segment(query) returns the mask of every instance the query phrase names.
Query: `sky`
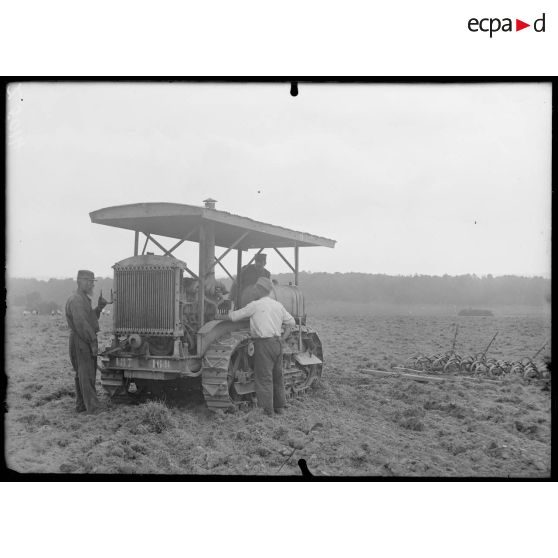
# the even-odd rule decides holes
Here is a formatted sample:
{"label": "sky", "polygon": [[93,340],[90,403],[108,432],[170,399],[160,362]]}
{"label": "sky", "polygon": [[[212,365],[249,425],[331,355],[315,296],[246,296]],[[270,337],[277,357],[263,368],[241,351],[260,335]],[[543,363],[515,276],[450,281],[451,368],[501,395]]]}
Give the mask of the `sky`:
{"label": "sky", "polygon": [[[316,247],[301,249],[301,269],[306,271],[382,273],[397,275],[511,274],[550,277],[551,225],[551,84],[541,83],[458,84],[300,84],[298,97],[289,95],[290,84],[65,83],[17,83],[9,85],[7,112],[7,269],[9,277],[74,277],[78,269],[91,269],[99,276],[112,276],[112,264],[133,254],[133,232],[90,223],[89,212],[109,206],[145,202],[168,202],[200,205],[207,196],[217,200],[217,209],[336,240],[336,248]],[[197,271],[197,245],[187,242],[174,253]],[[273,274],[289,271],[280,258],[268,250],[268,268]],[[233,252],[224,262],[235,269]],[[165,246],[176,241],[159,238]]]}

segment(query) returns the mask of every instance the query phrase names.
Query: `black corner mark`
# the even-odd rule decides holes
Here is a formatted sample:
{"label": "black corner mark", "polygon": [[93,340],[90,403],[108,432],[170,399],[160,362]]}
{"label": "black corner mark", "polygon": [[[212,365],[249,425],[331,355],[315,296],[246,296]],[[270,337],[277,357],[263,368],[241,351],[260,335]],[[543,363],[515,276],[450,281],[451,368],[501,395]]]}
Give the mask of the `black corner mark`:
{"label": "black corner mark", "polygon": [[291,82],[291,87],[290,92],[291,96],[296,97],[298,94],[298,86],[297,82]]}
{"label": "black corner mark", "polygon": [[305,459],[299,459],[297,463],[301,471],[303,478],[313,478],[312,474],[309,470],[306,463]]}

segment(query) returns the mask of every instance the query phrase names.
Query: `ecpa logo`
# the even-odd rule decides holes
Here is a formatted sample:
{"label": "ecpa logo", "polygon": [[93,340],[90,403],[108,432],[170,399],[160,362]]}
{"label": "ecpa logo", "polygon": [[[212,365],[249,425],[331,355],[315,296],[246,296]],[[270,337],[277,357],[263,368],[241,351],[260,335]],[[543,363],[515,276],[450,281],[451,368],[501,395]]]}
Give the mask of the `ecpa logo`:
{"label": "ecpa logo", "polygon": [[[480,19],[472,18],[468,22],[468,29],[472,32],[488,32],[490,39],[495,32],[514,32],[512,18],[484,18]],[[543,13],[541,17],[535,20],[532,26],[535,32],[545,32],[545,13]],[[519,19],[515,19],[515,32],[520,31],[528,27],[532,25]]]}

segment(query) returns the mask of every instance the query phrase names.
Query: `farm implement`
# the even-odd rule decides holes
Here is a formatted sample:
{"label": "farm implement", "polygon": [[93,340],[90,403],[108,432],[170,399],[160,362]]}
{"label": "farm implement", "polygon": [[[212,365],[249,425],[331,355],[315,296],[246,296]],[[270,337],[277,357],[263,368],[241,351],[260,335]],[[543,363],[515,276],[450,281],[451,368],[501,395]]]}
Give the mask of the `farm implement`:
{"label": "farm implement", "polygon": [[513,361],[491,358],[486,357],[499,332],[496,332],[484,350],[473,355],[460,355],[455,349],[458,330],[458,326],[456,326],[452,347],[450,351],[442,354],[427,355],[421,354],[412,357],[405,362],[404,368],[418,372],[465,374],[473,376],[484,376],[490,378],[502,378],[508,376],[518,377],[527,380],[550,379],[550,371],[546,363],[542,360],[537,358],[546,346],[548,341],[531,357],[525,357],[519,360]]}

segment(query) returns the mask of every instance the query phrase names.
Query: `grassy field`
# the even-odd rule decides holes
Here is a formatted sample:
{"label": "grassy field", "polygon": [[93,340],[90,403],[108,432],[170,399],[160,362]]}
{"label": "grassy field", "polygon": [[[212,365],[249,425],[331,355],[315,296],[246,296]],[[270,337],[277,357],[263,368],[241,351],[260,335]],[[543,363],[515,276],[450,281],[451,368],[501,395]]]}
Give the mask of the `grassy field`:
{"label": "grassy field", "polygon": [[[326,362],[321,383],[305,397],[291,402],[285,415],[271,419],[255,408],[228,415],[208,412],[197,390],[166,402],[148,401],[138,405],[110,404],[109,412],[94,417],[75,414],[73,376],[67,353],[68,331],[64,317],[24,316],[15,311],[8,314],[6,360],[8,383],[6,426],[6,458],[9,467],[19,472],[212,474],[255,475],[300,475],[297,460],[304,457],[312,474],[323,475],[548,477],[550,473],[550,392],[537,384],[511,379],[496,383],[465,381],[455,382],[417,383],[401,378],[377,378],[362,371],[368,368],[388,369],[418,352],[433,353],[450,349],[455,323],[461,324],[456,348],[462,355],[482,350],[496,331],[500,333],[488,356],[510,360],[532,355],[550,336],[550,317],[546,312],[508,309],[492,317],[458,318],[448,309],[353,307],[336,303],[312,304],[310,324],[322,337]],[[102,317],[102,338],[107,339],[111,319]]]}

